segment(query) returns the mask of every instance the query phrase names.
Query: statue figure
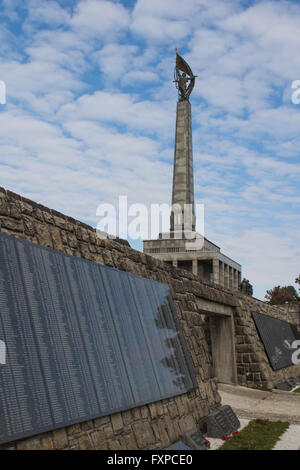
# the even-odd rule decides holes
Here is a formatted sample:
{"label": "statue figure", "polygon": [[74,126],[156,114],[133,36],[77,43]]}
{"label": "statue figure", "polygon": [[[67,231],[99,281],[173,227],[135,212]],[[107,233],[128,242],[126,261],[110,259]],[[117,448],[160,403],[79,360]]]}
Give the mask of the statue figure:
{"label": "statue figure", "polygon": [[240,284],[240,289],[241,291],[244,295],[253,296],[253,287],[250,283],[245,277]]}
{"label": "statue figure", "polygon": [[192,71],[188,64],[184,60],[176,51],[176,64],[174,76],[174,81],[178,90],[179,96],[179,100],[189,100],[189,97],[194,87],[195,81],[196,76],[194,76]]}
{"label": "statue figure", "polygon": [[186,77],[186,73],[183,72],[180,76],[180,72],[178,72],[179,77],[180,77],[178,81],[178,89],[181,96],[181,98],[185,98],[187,90],[187,84],[191,79],[192,78]]}

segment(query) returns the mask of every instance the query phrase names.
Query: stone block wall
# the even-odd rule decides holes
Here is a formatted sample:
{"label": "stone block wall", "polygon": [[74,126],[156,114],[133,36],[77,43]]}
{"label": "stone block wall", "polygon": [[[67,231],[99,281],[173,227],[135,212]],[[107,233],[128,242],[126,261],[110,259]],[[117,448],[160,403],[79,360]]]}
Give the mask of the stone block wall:
{"label": "stone block wall", "polygon": [[[126,241],[99,240],[93,228],[76,220],[40,205],[18,195],[0,188],[0,231],[75,256],[83,258],[158,281],[169,284],[192,359],[198,383],[198,389],[182,395],[109,416],[103,417],[11,443],[1,447],[9,449],[107,449],[111,450],[124,449],[151,449],[167,447],[179,439],[182,433],[196,426],[197,422],[221,403],[213,373],[212,362],[204,336],[201,317],[195,307],[194,297],[189,288],[191,281],[189,274],[174,268],[130,248]],[[199,286],[206,295],[213,297],[212,287]]]}
{"label": "stone block wall", "polygon": [[236,310],[234,317],[235,325],[235,334],[238,378],[239,383],[242,385],[267,389],[272,389],[278,383],[295,376],[300,375],[300,366],[293,366],[274,371],[270,365],[268,358],[263,345],[258,335],[254,321],[251,315],[252,311],[297,324],[295,320],[294,312],[288,313],[286,308],[279,308],[276,306],[272,306],[263,302],[248,296],[238,295]]}
{"label": "stone block wall", "polygon": [[283,315],[285,315],[288,321],[295,324],[300,332],[300,300],[299,302],[291,303],[292,304],[281,306],[283,305],[277,306],[280,311],[282,311]]}

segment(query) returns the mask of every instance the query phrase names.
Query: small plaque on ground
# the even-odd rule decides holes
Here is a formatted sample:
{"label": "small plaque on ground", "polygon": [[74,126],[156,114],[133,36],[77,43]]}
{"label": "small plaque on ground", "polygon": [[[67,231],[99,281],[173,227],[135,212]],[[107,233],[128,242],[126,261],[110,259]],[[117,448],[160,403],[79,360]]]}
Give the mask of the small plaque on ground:
{"label": "small plaque on ground", "polygon": [[173,444],[165,450],[170,450],[189,451],[193,449],[187,445],[182,441],[179,441]]}
{"label": "small plaque on ground", "polygon": [[293,388],[297,386],[297,382],[296,378],[288,378],[286,382]]}
{"label": "small plaque on ground", "polygon": [[288,383],[286,382],[282,382],[278,383],[275,387],[275,389],[277,389],[283,391],[288,391],[288,392],[292,390],[293,387]]}
{"label": "small plaque on ground", "polygon": [[216,411],[212,412],[205,420],[207,428],[207,437],[222,438],[222,436],[227,436],[231,434],[233,430],[231,423],[229,419],[222,408],[221,408]]}
{"label": "small plaque on ground", "polygon": [[237,431],[240,427],[240,422],[238,418],[231,407],[228,405],[224,405],[222,408],[223,411],[230,422],[232,429],[232,431]]}
{"label": "small plaque on ground", "polygon": [[205,450],[205,440],[206,440],[202,433],[197,429],[193,429],[193,430],[188,431],[182,435],[182,441],[193,450]]}

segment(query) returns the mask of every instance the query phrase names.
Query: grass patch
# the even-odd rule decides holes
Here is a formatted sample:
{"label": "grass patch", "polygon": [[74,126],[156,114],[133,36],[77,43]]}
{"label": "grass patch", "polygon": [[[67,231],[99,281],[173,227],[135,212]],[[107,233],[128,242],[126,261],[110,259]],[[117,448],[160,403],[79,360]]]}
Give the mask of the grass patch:
{"label": "grass patch", "polygon": [[300,387],[296,389],[292,392],[296,393],[300,393]]}
{"label": "grass patch", "polygon": [[280,437],[289,427],[289,423],[285,422],[274,422],[262,419],[257,419],[252,421],[238,434],[230,438],[219,450],[270,450],[273,448]]}

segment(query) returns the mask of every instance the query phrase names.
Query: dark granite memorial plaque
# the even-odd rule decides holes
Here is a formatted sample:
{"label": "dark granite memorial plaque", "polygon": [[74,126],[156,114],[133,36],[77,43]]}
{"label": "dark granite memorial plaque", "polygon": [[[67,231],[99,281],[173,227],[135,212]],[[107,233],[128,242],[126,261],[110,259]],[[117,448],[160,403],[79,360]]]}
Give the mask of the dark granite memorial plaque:
{"label": "dark granite memorial plaque", "polygon": [[231,425],[231,432],[236,431],[240,428],[240,422],[238,418],[232,409],[229,405],[225,405],[221,407]]}
{"label": "dark granite memorial plaque", "polygon": [[[197,387],[191,359],[182,333],[168,285],[157,282],[78,258],[7,235],[0,234],[0,336],[2,356],[0,368],[0,443],[6,442],[84,421],[184,393]],[[6,358],[4,365],[3,352],[5,348]]]}
{"label": "dark granite memorial plaque", "polygon": [[294,378],[289,378],[285,381],[293,388],[295,388],[297,385],[297,380]]}
{"label": "dark granite memorial plaque", "polygon": [[195,450],[205,450],[205,440],[206,440],[202,433],[197,429],[193,429],[193,430],[188,431],[182,435],[182,439],[184,443],[192,449]]}
{"label": "dark granite memorial plaque", "polygon": [[230,422],[222,408],[220,408],[209,415],[204,421],[206,424],[207,429],[206,436],[216,438],[221,438],[224,436],[228,436],[232,433],[233,429]]}
{"label": "dark granite memorial plaque", "polygon": [[290,392],[293,388],[289,383],[285,382],[282,382],[278,383],[275,387],[275,389],[279,390],[284,391]]}
{"label": "dark granite memorial plaque", "polygon": [[262,314],[252,312],[252,316],[268,357],[270,363],[273,370],[277,370],[288,367],[293,365],[292,359],[292,355],[295,350],[292,347],[293,342],[299,338],[299,334],[295,326],[285,321],[281,320]]}

